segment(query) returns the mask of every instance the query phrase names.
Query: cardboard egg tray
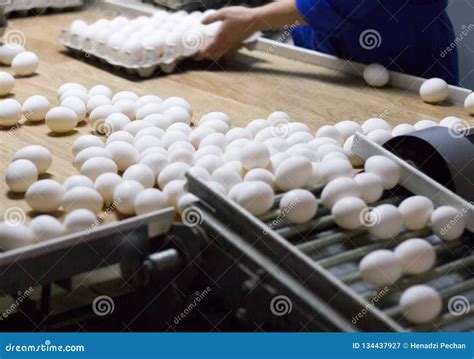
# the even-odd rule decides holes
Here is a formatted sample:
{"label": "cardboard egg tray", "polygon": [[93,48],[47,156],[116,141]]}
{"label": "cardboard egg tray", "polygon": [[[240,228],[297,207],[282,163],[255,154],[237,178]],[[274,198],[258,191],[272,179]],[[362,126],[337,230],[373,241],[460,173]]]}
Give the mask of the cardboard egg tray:
{"label": "cardboard egg tray", "polygon": [[34,9],[37,12],[45,11],[48,9],[63,9],[79,7],[84,4],[84,0],[10,0],[3,11],[7,14],[15,12],[26,13]]}

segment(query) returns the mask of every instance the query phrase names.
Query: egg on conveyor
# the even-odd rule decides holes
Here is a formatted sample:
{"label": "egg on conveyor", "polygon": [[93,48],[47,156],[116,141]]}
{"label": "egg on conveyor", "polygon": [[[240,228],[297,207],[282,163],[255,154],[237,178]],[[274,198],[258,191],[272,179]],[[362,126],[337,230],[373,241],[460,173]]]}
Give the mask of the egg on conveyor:
{"label": "egg on conveyor", "polygon": [[56,133],[66,133],[70,131],[76,127],[78,122],[78,116],[74,111],[67,107],[60,107],[52,107],[47,113],[45,119],[46,124],[50,130]]}
{"label": "egg on conveyor", "polygon": [[13,99],[7,99],[0,102],[0,126],[10,127],[16,125],[20,119],[22,115],[22,108],[21,104],[17,101]]}
{"label": "egg on conveyor", "polygon": [[342,145],[344,142],[344,137],[340,131],[334,126],[326,125],[324,125],[317,130],[315,137],[318,138],[328,137],[333,139],[335,140]]}
{"label": "egg on conveyor", "polygon": [[274,192],[271,186],[264,182],[260,181],[246,181],[240,183],[233,187],[229,193],[229,198],[236,202],[251,213],[257,216],[265,213],[272,207],[274,199]]}
{"label": "egg on conveyor", "polygon": [[344,140],[345,140],[357,132],[363,133],[362,128],[360,124],[354,121],[350,120],[345,120],[339,122],[334,125],[335,128],[339,130],[339,131],[343,136]]}
{"label": "egg on conveyor", "polygon": [[391,131],[390,124],[389,126],[388,122],[381,118],[371,118],[365,121],[364,121],[362,125],[361,126],[363,131],[366,135],[375,130],[380,129]]}
{"label": "egg on conveyor", "polygon": [[361,191],[359,185],[353,178],[345,177],[341,177],[333,180],[328,183],[323,189],[321,193],[321,200],[326,208],[332,208],[336,202],[342,198],[347,197],[361,197]]}
{"label": "egg on conveyor", "polygon": [[25,48],[19,44],[13,43],[7,43],[5,44],[0,46],[0,62],[3,64],[7,65],[11,65],[13,58],[20,53],[24,52]]}
{"label": "egg on conveyor", "polygon": [[143,164],[134,164],[126,169],[122,176],[123,180],[134,180],[142,184],[144,188],[150,188],[154,186],[155,181],[155,177],[153,171],[147,166]]}
{"label": "egg on conveyor", "polygon": [[372,141],[380,145],[382,145],[393,137],[391,131],[386,130],[382,129],[377,129],[367,134],[367,138]]}
{"label": "egg on conveyor", "polygon": [[85,161],[82,165],[80,171],[81,174],[88,177],[94,182],[101,174],[109,172],[113,173],[117,173],[118,169],[116,163],[112,160],[108,158],[104,157],[94,157]]}
{"label": "egg on conveyor", "polygon": [[398,235],[401,231],[403,227],[404,219],[398,208],[390,204],[382,204],[364,213],[362,220],[364,225],[368,228],[369,233],[377,239],[389,239]]}
{"label": "egg on conveyor", "polygon": [[0,96],[4,96],[10,93],[13,89],[15,85],[15,78],[8,73],[3,71],[0,71]]}
{"label": "egg on conveyor", "polygon": [[7,222],[0,222],[0,248],[6,251],[17,248],[25,246],[31,244],[33,240],[33,235],[30,229],[25,225],[20,223],[13,226]]}
{"label": "egg on conveyor", "polygon": [[41,215],[34,218],[31,222],[29,226],[33,236],[33,239],[35,242],[39,242],[60,237],[60,236],[64,235],[64,226],[59,220],[52,216],[48,215]]}
{"label": "egg on conveyor", "polygon": [[275,183],[278,188],[283,191],[287,191],[292,189],[301,188],[307,184],[311,178],[312,174],[312,166],[310,161],[306,158],[302,156],[294,156],[283,161],[279,164],[274,172],[275,178]]}
{"label": "egg on conveyor", "polygon": [[304,223],[312,219],[316,215],[318,208],[317,198],[309,191],[304,189],[294,189],[285,193],[280,200],[279,206],[282,217],[290,223],[296,223],[294,224]]}
{"label": "egg on conveyor", "polygon": [[432,103],[439,103],[443,101],[448,97],[449,93],[449,89],[448,85],[444,79],[438,78],[432,78],[427,80],[422,84],[420,88],[419,93],[421,97],[425,102]]}
{"label": "egg on conveyor", "polygon": [[464,231],[466,223],[466,213],[464,213],[451,206],[442,206],[435,209],[431,215],[431,227],[434,233],[443,239],[448,240],[452,240],[456,239],[460,237]]}
{"label": "egg on conveyor", "polygon": [[[185,193],[179,200],[176,207],[178,211],[181,215],[188,207],[191,207],[194,203],[199,201],[199,198],[191,193]],[[190,212],[186,213],[189,215]]]}
{"label": "egg on conveyor", "polygon": [[226,190],[226,191],[230,191],[232,187],[242,182],[241,176],[236,171],[230,170],[224,166],[219,168],[212,172],[211,179],[212,181],[220,183]]}
{"label": "egg on conveyor", "polygon": [[389,81],[390,77],[388,70],[382,65],[378,64],[370,64],[364,68],[363,75],[364,81],[369,85],[373,87],[382,87],[386,85]]}
{"label": "egg on conveyor", "polygon": [[402,274],[402,264],[400,258],[391,251],[384,249],[376,250],[366,255],[359,264],[359,269],[361,276],[365,281],[378,286],[386,285],[390,285],[399,279]]}
{"label": "egg on conveyor", "polygon": [[166,165],[161,171],[157,179],[157,183],[159,188],[163,189],[167,184],[173,180],[180,179],[185,179],[185,173],[190,167],[188,164],[180,162],[177,162]]}
{"label": "egg on conveyor", "polygon": [[134,180],[124,180],[116,186],[113,195],[113,200],[117,205],[116,207],[119,212],[126,215],[131,215],[135,214],[135,202],[137,195],[145,189],[142,184]]}
{"label": "egg on conveyor", "polygon": [[38,145],[30,145],[22,148],[17,151],[14,156],[12,160],[13,161],[20,159],[25,159],[30,161],[36,165],[39,175],[40,174],[47,172],[52,163],[53,158],[50,152],[46,147]]}
{"label": "egg on conveyor", "polygon": [[97,213],[101,210],[103,205],[103,201],[102,197],[93,187],[85,186],[78,186],[70,189],[64,194],[63,203],[63,208],[66,213],[69,213],[77,209],[84,208],[89,210],[95,213]]}
{"label": "egg on conveyor", "polygon": [[474,93],[470,93],[466,98],[464,102],[464,107],[469,115],[474,115]]}
{"label": "egg on conveyor", "polygon": [[354,173],[354,170],[349,160],[342,158],[330,158],[332,159],[323,160],[321,163],[321,173],[323,181],[327,183],[328,182],[340,177],[352,177]]}
{"label": "egg on conveyor", "polygon": [[354,179],[359,185],[362,200],[367,203],[372,203],[378,201],[381,197],[384,191],[384,187],[378,176],[372,173],[364,172],[355,175]]}
{"label": "egg on conveyor", "polygon": [[118,171],[125,171],[129,167],[134,164],[138,162],[139,153],[137,149],[132,145],[126,142],[122,141],[115,141],[106,145],[105,149],[109,154],[111,158],[115,163],[117,165]]}
{"label": "egg on conveyor", "polygon": [[363,200],[357,197],[344,197],[336,202],[332,208],[331,212],[334,217],[334,222],[342,228],[347,229],[356,229],[362,226],[362,220],[361,218],[364,212],[367,208],[367,206]]}
{"label": "egg on conveyor", "polygon": [[265,168],[269,164],[270,158],[270,153],[268,149],[265,144],[258,142],[251,142],[245,146],[242,150],[241,155],[241,161],[243,166],[246,170],[250,170],[256,168]]}
{"label": "egg on conveyor", "polygon": [[28,76],[34,74],[37,69],[39,64],[39,60],[36,54],[32,52],[28,51],[24,51],[15,56],[12,61],[11,65],[14,73],[19,76]]}
{"label": "egg on conveyor", "polygon": [[432,245],[424,239],[417,238],[413,238],[405,241],[400,244],[394,249],[394,253],[399,257],[402,263],[403,270],[405,273],[414,275],[424,273],[433,267],[436,259],[436,253]]}
{"label": "egg on conveyor", "polygon": [[11,163],[8,167],[5,172],[5,177],[6,183],[10,190],[14,192],[25,192],[31,184],[32,185],[38,178],[38,171],[34,163],[28,160],[23,159],[19,159]]}
{"label": "egg on conveyor", "polygon": [[135,205],[135,214],[140,215],[159,210],[165,208],[166,204],[165,203],[165,197],[163,193],[159,190],[155,188],[147,188],[138,194],[135,198],[134,207]]}
{"label": "egg on conveyor", "polygon": [[410,287],[403,292],[400,298],[399,303],[406,319],[413,323],[426,323],[435,319],[442,311],[443,302],[439,293],[432,287],[425,285],[417,285]]}
{"label": "egg on conveyor", "polygon": [[409,124],[399,124],[392,129],[392,136],[394,137],[399,136],[406,135],[417,130],[415,128],[413,125]]}
{"label": "egg on conveyor", "polygon": [[26,192],[25,197],[26,201],[30,207],[34,210],[38,212],[45,213],[52,212],[56,210],[61,206],[64,196],[64,190],[61,184],[53,180],[49,179],[45,179],[36,182],[31,185]]}
{"label": "egg on conveyor", "polygon": [[100,193],[105,203],[113,203],[113,193],[118,184],[122,182],[122,178],[116,173],[107,172],[100,175],[96,178],[94,185],[95,189]]}
{"label": "egg on conveyor", "polygon": [[417,131],[422,130],[429,128],[438,126],[438,123],[434,121],[429,119],[424,119],[426,120],[421,120],[416,122],[413,126]]}
{"label": "egg on conveyor", "polygon": [[162,192],[165,197],[165,202],[166,206],[171,206],[176,207],[177,203],[179,200],[186,192],[185,188],[186,184],[186,180],[184,180],[178,179],[180,180],[175,180],[171,181],[163,188]]}
{"label": "egg on conveyor", "polygon": [[394,187],[399,183],[400,179],[400,170],[398,165],[392,160],[384,156],[376,155],[368,158],[365,163],[364,166],[365,171],[377,175],[383,184],[386,189],[390,189]]}
{"label": "egg on conveyor", "polygon": [[266,169],[262,168],[256,168],[249,171],[245,174],[244,181],[262,181],[268,183],[273,189],[275,182],[275,177],[272,172]]}
{"label": "egg on conveyor", "polygon": [[40,121],[44,120],[47,113],[50,110],[51,106],[48,99],[46,97],[39,95],[35,95],[30,97],[24,102],[22,107],[22,111],[24,115],[28,120],[33,122]]}
{"label": "egg on conveyor", "polygon": [[422,196],[412,196],[407,198],[400,203],[398,207],[404,218],[404,224],[407,229],[414,230],[419,230],[426,227],[429,222],[434,209],[433,203],[429,198]]}
{"label": "egg on conveyor", "polygon": [[82,231],[89,231],[93,229],[98,223],[96,216],[93,212],[87,209],[81,208],[82,209],[77,209],[67,214],[64,220],[64,226],[66,234],[70,234]]}

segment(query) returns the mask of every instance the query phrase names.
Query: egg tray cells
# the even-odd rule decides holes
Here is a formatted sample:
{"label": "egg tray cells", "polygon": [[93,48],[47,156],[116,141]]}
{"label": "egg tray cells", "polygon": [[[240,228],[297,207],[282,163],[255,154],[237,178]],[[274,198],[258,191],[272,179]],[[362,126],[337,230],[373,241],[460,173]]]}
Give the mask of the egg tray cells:
{"label": "egg tray cells", "polygon": [[40,13],[45,11],[49,9],[67,9],[79,7],[84,4],[84,0],[32,0],[28,1],[22,0],[13,0],[9,1],[5,1],[4,13],[7,14],[17,13],[21,15],[26,15],[29,11],[33,11],[36,13]]}

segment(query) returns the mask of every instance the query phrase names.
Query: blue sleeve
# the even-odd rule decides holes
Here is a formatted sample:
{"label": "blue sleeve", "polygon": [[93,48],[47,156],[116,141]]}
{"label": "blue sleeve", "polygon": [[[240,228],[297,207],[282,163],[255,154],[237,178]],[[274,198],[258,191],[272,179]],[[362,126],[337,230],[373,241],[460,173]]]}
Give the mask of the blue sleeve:
{"label": "blue sleeve", "polygon": [[372,0],[296,0],[296,7],[309,26],[318,31],[328,34],[332,33],[347,22],[352,23],[368,17],[371,12],[384,5],[382,4],[388,0],[380,0],[376,1]]}

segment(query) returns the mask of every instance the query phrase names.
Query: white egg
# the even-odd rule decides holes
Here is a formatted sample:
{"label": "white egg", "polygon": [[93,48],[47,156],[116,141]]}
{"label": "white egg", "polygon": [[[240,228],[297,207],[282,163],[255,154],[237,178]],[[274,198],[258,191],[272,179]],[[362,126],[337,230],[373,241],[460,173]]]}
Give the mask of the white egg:
{"label": "white egg", "polygon": [[89,210],[97,214],[102,208],[103,204],[103,199],[99,192],[93,187],[87,186],[78,186],[70,189],[64,195],[63,204],[63,208],[66,213],[69,213],[77,209],[84,208]]}
{"label": "white egg", "polygon": [[395,126],[392,131],[392,135],[393,137],[398,136],[406,135],[412,132],[416,131],[416,129],[410,124],[400,124],[396,126]]}
{"label": "white egg", "polygon": [[270,126],[264,128],[255,135],[254,140],[260,142],[264,142],[269,139],[277,137],[280,138],[286,138],[288,134],[288,130],[287,132],[284,127]]}
{"label": "white egg", "polygon": [[377,129],[375,130],[370,132],[367,136],[368,139],[380,145],[382,145],[393,137],[391,131],[389,131],[382,129]]}
{"label": "white egg", "polygon": [[361,193],[360,188],[358,184],[354,179],[346,177],[341,177],[333,180],[328,183],[323,189],[321,193],[321,199],[324,205],[328,208],[332,208],[336,202],[342,198],[347,197],[361,197]]}
{"label": "white egg", "polygon": [[224,163],[223,159],[216,155],[206,155],[202,157],[195,163],[196,166],[205,168],[209,173],[213,173],[216,169],[224,165]]}
{"label": "white egg", "polygon": [[375,130],[380,129],[391,131],[391,128],[387,121],[383,119],[379,118],[371,118],[367,120],[361,125],[363,131],[366,135]]}
{"label": "white egg", "polygon": [[235,146],[228,146],[223,154],[216,154],[217,156],[222,157],[222,158],[225,162],[236,161],[240,161],[241,157],[241,149]]}
{"label": "white egg", "polygon": [[349,120],[345,120],[339,122],[334,125],[335,128],[339,130],[339,131],[342,135],[345,141],[348,137],[349,137],[355,134],[356,132],[363,133],[362,127],[357,122]]}
{"label": "white egg", "polygon": [[147,166],[153,173],[155,178],[159,178],[158,177],[162,169],[169,163],[168,160],[167,156],[162,154],[156,153],[151,153],[144,157],[145,158],[140,159],[139,164]]}
{"label": "white egg", "polygon": [[280,200],[279,207],[283,218],[290,223],[298,224],[306,222],[314,218],[318,209],[317,199],[310,191],[302,189],[294,189],[285,193]]}
{"label": "white egg", "polygon": [[50,130],[56,133],[66,133],[72,130],[77,126],[78,120],[78,116],[74,111],[67,107],[52,107],[47,113],[45,119],[46,124]]}
{"label": "white egg", "polygon": [[243,132],[245,138],[245,132],[250,138],[250,133],[246,130],[242,128],[237,128],[237,131],[235,131],[231,132],[231,140],[229,138],[226,134],[229,130],[229,127],[226,122],[223,121],[218,119],[212,119],[207,121],[199,127],[209,127],[213,129],[215,131],[222,134],[226,135],[226,137],[228,141],[229,141],[239,138],[238,136],[238,132],[242,134]]}
{"label": "white egg", "polygon": [[290,157],[297,156],[301,156],[306,158],[312,162],[314,162],[318,161],[318,156],[315,152],[308,144],[304,143],[299,143],[292,146],[286,151],[290,156]]}
{"label": "white egg", "polygon": [[154,186],[155,180],[155,176],[152,170],[147,166],[143,164],[136,164],[131,166],[126,170],[122,176],[123,180],[134,180],[142,184],[144,188],[150,188]]}
{"label": "white egg", "polygon": [[220,167],[213,171],[211,177],[212,181],[220,183],[225,189],[228,192],[236,185],[242,182],[242,178],[237,172],[224,167]]}
{"label": "white egg", "polygon": [[139,97],[137,94],[131,91],[118,91],[112,98],[112,103],[114,104],[119,101],[124,99],[131,100],[135,102],[138,101]]}
{"label": "white egg", "polygon": [[412,196],[407,198],[400,203],[398,207],[404,218],[404,224],[407,229],[414,230],[419,230],[426,227],[429,222],[434,209],[433,203],[429,198],[422,196]]}
{"label": "white egg", "polygon": [[169,154],[168,158],[170,163],[177,162],[182,162],[186,163],[190,165],[193,165],[195,161],[194,157],[194,153],[185,148],[179,148],[177,149],[169,152]]}
{"label": "white egg", "polygon": [[134,136],[129,133],[130,132],[122,131],[117,131],[115,132],[114,132],[107,138],[106,145],[112,143],[112,142],[121,141],[126,142],[134,146],[135,140]]}
{"label": "white egg", "polygon": [[65,233],[70,234],[83,231],[88,231],[92,230],[96,225],[97,227],[98,222],[94,213],[87,209],[77,209],[66,215],[64,222]]}
{"label": "white egg", "polygon": [[39,60],[36,54],[27,50],[16,55],[13,59],[11,65],[14,73],[19,76],[28,76],[34,74],[37,69],[39,64]]}
{"label": "white egg", "polygon": [[191,167],[185,163],[179,162],[175,162],[177,163],[172,163],[167,165],[161,170],[157,180],[158,187],[162,189],[166,186],[166,184],[174,180],[185,179],[185,175],[186,171]]}
{"label": "white egg", "polygon": [[7,99],[0,102],[0,126],[10,127],[16,125],[22,116],[22,108],[21,104],[17,101],[13,99]]}
{"label": "white egg", "polygon": [[[176,131],[181,132],[188,136],[189,136],[193,129],[188,125],[184,123],[180,122],[177,122],[172,124],[165,130],[168,131]],[[157,129],[161,130],[160,128]]]}
{"label": "white egg", "polygon": [[80,99],[76,97],[69,97],[64,99],[61,103],[60,107],[66,107],[72,110],[76,113],[78,121],[79,122],[86,121],[87,109],[83,101]]}
{"label": "white egg", "polygon": [[161,98],[155,95],[147,95],[140,97],[136,102],[137,110],[144,106],[145,105],[152,103],[160,104],[164,101]]}
{"label": "white egg", "polygon": [[205,184],[215,192],[225,195],[227,194],[226,190],[225,189],[220,183],[212,181],[209,181]]}
{"label": "white egg", "polygon": [[82,35],[87,28],[88,26],[88,24],[82,20],[74,20],[69,27],[69,32],[74,35],[78,36],[82,36]]}
{"label": "white egg", "polygon": [[123,131],[129,132],[132,136],[136,136],[137,133],[142,130],[146,128],[150,128],[155,126],[148,122],[143,120],[141,121],[137,120],[129,123],[124,127]]}
{"label": "white egg", "polygon": [[188,173],[192,175],[198,179],[204,182],[206,182],[210,181],[211,177],[208,171],[201,167],[193,167],[188,170]]}
{"label": "white egg", "polygon": [[342,159],[350,163],[350,160],[346,154],[342,152],[331,152],[326,154],[322,157],[321,162],[326,162],[332,159],[337,158]]}
{"label": "white egg", "polygon": [[132,145],[126,142],[122,141],[115,141],[110,143],[105,146],[106,151],[108,152],[111,158],[115,163],[117,165],[118,171],[125,171],[129,167],[134,164],[138,162],[139,153],[137,149]]}
{"label": "white egg", "polygon": [[243,166],[246,170],[250,170],[256,168],[264,168],[269,165],[270,159],[270,153],[266,145],[262,143],[253,141],[248,144],[242,149],[241,156],[241,161]]}
{"label": "white egg", "polygon": [[129,123],[131,123],[130,119],[125,115],[121,113],[113,113],[106,117],[106,118],[103,125],[105,129],[104,132],[108,135],[118,131],[123,131]]}
{"label": "white egg", "polygon": [[464,107],[468,114],[470,115],[474,115],[474,93],[470,93],[466,98],[464,102]]}
{"label": "white egg", "polygon": [[89,135],[84,135],[79,137],[73,142],[72,147],[72,152],[74,156],[75,156],[83,150],[90,147],[103,147],[104,145],[101,139],[97,136],[88,134]]}
{"label": "white egg", "polygon": [[[138,108],[136,112],[136,120],[142,120],[151,115],[162,115],[165,111],[165,109],[163,105],[158,103],[153,102],[142,106],[142,107]],[[172,123],[170,122],[169,121],[168,125]]]}
{"label": "white egg", "polygon": [[110,172],[117,173],[118,171],[116,163],[111,159],[104,157],[94,157],[85,161],[81,167],[80,172],[83,175],[89,177],[94,182],[98,176],[104,173]]}
{"label": "white egg", "polygon": [[186,193],[185,187],[187,180],[174,180],[167,183],[163,189],[162,192],[165,198],[165,205],[175,207],[180,198]]}
{"label": "white egg", "polygon": [[128,99],[123,99],[114,103],[114,107],[118,110],[116,111],[125,115],[131,120],[135,120],[136,112],[136,102],[132,100]]}
{"label": "white egg", "polygon": [[95,95],[91,96],[89,91],[89,98],[86,104],[87,109],[89,113],[90,113],[97,108],[104,105],[112,105],[112,102],[110,98],[104,95]]}
{"label": "white egg", "polygon": [[150,154],[161,154],[165,156],[168,156],[168,151],[165,149],[161,147],[152,147],[145,150],[141,153],[139,154],[138,161],[140,161]]}
{"label": "white egg", "polygon": [[272,172],[266,169],[262,168],[256,168],[247,172],[244,178],[244,181],[262,181],[268,184],[273,188],[275,185],[275,177]]}
{"label": "white egg", "polygon": [[30,161],[36,165],[37,169],[39,174],[45,173],[50,167],[52,163],[53,158],[50,152],[46,147],[38,145],[30,145],[22,148],[17,151],[14,156],[12,160],[13,161],[20,159],[25,159]]}
{"label": "white egg", "polygon": [[135,141],[145,136],[153,136],[159,139],[161,139],[165,133],[161,128],[151,127],[147,128],[145,128],[139,131],[135,136]]}
{"label": "white egg", "polygon": [[[248,129],[240,127],[235,127],[233,128],[228,130],[226,134],[227,139],[231,142],[238,139],[243,138],[249,139],[250,140],[252,139],[252,135]],[[224,121],[218,120],[214,120],[217,121],[222,122]]]}
{"label": "white egg", "polygon": [[275,137],[264,141],[264,143],[270,151],[273,150],[277,152],[283,152],[288,150],[290,146],[286,139]]}
{"label": "white egg", "polygon": [[467,209],[463,209],[463,211],[460,211],[453,207],[449,206],[442,206],[435,209],[431,215],[431,227],[434,233],[442,239],[449,240],[453,240],[459,238],[463,233],[465,228],[466,222],[466,217],[465,219]]}
{"label": "white egg", "polygon": [[68,83],[65,83],[60,86],[57,91],[57,95],[59,99],[64,93],[65,93],[70,90],[75,89],[82,90],[83,92],[87,92],[87,91],[86,87],[81,84],[77,83],[73,83],[72,82]]}
{"label": "white egg", "polygon": [[301,132],[305,132],[309,134],[313,133],[312,132],[310,128],[305,124],[301,122],[290,122],[285,125],[284,125],[288,130],[289,135],[296,134],[294,133]]}
{"label": "white egg", "polygon": [[192,131],[189,135],[189,141],[195,148],[199,147],[202,140],[209,135],[216,132],[215,131],[215,130],[209,127],[204,126],[200,126]]}
{"label": "white egg", "polygon": [[343,144],[344,140],[344,138],[342,134],[336,127],[328,125],[324,125],[317,130],[315,137],[318,138],[328,137],[333,139],[337,141],[338,143]]}
{"label": "white egg", "polygon": [[261,215],[271,209],[274,199],[274,192],[270,185],[261,181],[249,181],[247,182],[242,182],[233,187],[229,193],[229,198],[237,203],[254,215]]}
{"label": "white egg", "polygon": [[328,144],[319,145],[316,151],[317,157],[322,160],[326,155],[332,152],[337,152],[342,153],[344,152],[343,147],[342,149],[340,145],[336,145],[328,143]]}
{"label": "white egg", "polygon": [[322,183],[322,174],[320,166],[320,163],[313,162],[312,165],[312,172],[311,177],[308,183],[308,186],[314,186],[318,185]]}
{"label": "white egg", "polygon": [[134,145],[135,147],[140,153],[149,148],[154,147],[163,147],[161,140],[154,136],[148,135],[147,136],[143,136],[140,138],[134,140]]}
{"label": "white egg", "polygon": [[99,157],[111,158],[110,154],[109,154],[105,148],[97,146],[90,146],[92,147],[87,147],[80,151],[76,156],[73,162],[73,166],[78,170],[80,170],[83,164],[88,160],[92,158]]}
{"label": "white egg", "polygon": [[364,202],[368,203],[372,203],[378,201],[381,197],[384,191],[384,187],[378,176],[372,173],[363,172],[356,175],[353,179],[358,183],[360,190],[361,194],[361,198]]}
{"label": "white egg", "polygon": [[31,231],[28,227],[21,223],[14,226],[7,222],[0,222],[0,248],[6,251],[17,248],[25,246],[31,244],[33,240],[33,235]]}
{"label": "white egg", "polygon": [[399,183],[400,179],[400,170],[398,165],[392,160],[384,156],[376,155],[377,156],[372,156],[365,161],[364,167],[365,171],[377,175],[383,184],[385,189],[391,189]]}
{"label": "white egg", "polygon": [[23,159],[19,159],[11,163],[7,168],[5,172],[5,177],[6,183],[10,190],[14,192],[25,192],[38,178],[38,172],[37,168],[34,163],[28,160]]}
{"label": "white egg", "polygon": [[210,112],[201,117],[201,118],[198,123],[200,125],[205,122],[212,119],[218,119],[223,121],[226,122],[229,127],[231,126],[231,121],[230,117],[226,114],[222,112]]}
{"label": "white egg", "polygon": [[135,205],[135,213],[138,215],[146,214],[147,213],[156,211],[162,209],[166,207],[164,194],[160,190],[153,188],[148,188],[139,193],[135,198],[134,207]]}
{"label": "white egg", "polygon": [[290,146],[297,144],[303,143],[307,143],[314,139],[312,135],[310,133],[304,132],[295,132],[287,137],[286,141],[288,142]]}
{"label": "white egg", "polygon": [[176,123],[183,123],[187,125],[190,125],[191,121],[191,117],[187,110],[181,107],[175,106],[172,107],[167,109],[164,113],[169,119],[170,121],[170,125]]}
{"label": "white egg", "polygon": [[354,170],[351,164],[348,160],[340,158],[333,158],[328,160],[321,162],[321,173],[323,181],[327,183],[328,182],[340,177],[352,177],[354,174]]}
{"label": "white egg", "polygon": [[370,234],[377,239],[390,239],[396,237],[402,230],[404,222],[403,216],[398,208],[390,204],[382,204],[362,214],[362,218],[363,224],[367,227]]}
{"label": "white egg", "polygon": [[47,98],[43,96],[39,95],[35,95],[30,97],[23,103],[22,110],[23,113],[26,118],[31,121],[41,121],[45,119],[46,113],[50,110],[51,106]]}
{"label": "white egg", "polygon": [[24,52],[25,48],[19,44],[13,43],[7,43],[0,46],[0,62],[3,64],[7,65],[11,65],[12,63],[13,58],[20,53]]}
{"label": "white egg", "polygon": [[166,131],[161,140],[162,143],[164,148],[168,149],[172,144],[178,141],[187,141],[188,137],[185,133],[177,131]]}
{"label": "white egg", "polygon": [[135,214],[135,202],[136,198],[144,189],[143,185],[139,182],[132,180],[124,180],[116,186],[113,195],[113,199],[116,204],[117,210],[121,213],[127,215],[131,215]]}
{"label": "white egg", "polygon": [[291,118],[290,117],[286,112],[280,111],[274,111],[276,112],[272,112],[267,118],[268,121],[270,122],[282,120],[290,121]]}
{"label": "white egg", "polygon": [[249,131],[252,137],[256,136],[258,132],[267,127],[271,126],[270,122],[264,119],[256,119],[251,121],[247,124],[245,128]]}
{"label": "white egg", "polygon": [[376,250],[366,255],[359,264],[359,269],[361,276],[365,281],[378,286],[390,285],[399,279],[402,274],[402,266],[400,258],[390,250],[383,249],[379,250]]}
{"label": "white egg", "polygon": [[449,116],[444,118],[439,122],[439,126],[448,127],[446,128],[451,128],[455,129],[460,127],[465,126],[464,121],[461,119],[453,116]]}
{"label": "white egg", "polygon": [[287,191],[292,189],[301,188],[307,185],[311,177],[312,173],[312,167],[311,163],[307,158],[300,156],[295,156],[282,161],[280,164],[279,164],[274,172],[275,178],[275,183],[278,188],[283,191]]}
{"label": "white egg", "polygon": [[4,96],[10,93],[13,89],[15,85],[15,80],[13,76],[6,72],[2,71],[0,71],[0,96]]}
{"label": "white egg", "polygon": [[332,215],[334,216],[334,222],[342,228],[351,230],[356,229],[362,226],[362,221],[361,217],[364,212],[367,208],[366,203],[361,199],[357,197],[345,197],[338,200],[334,205],[331,210]]}
{"label": "white egg", "polygon": [[104,123],[107,118],[112,114],[117,113],[117,109],[112,105],[102,105],[93,110],[89,115],[89,122],[93,130],[94,131],[100,134],[110,134],[111,128],[105,127]]}
{"label": "white egg", "polygon": [[228,140],[224,134],[216,132],[210,134],[203,138],[199,145],[199,149],[200,148],[211,145],[219,147],[220,149],[224,151],[227,146],[229,141]]}
{"label": "white egg", "polygon": [[443,302],[439,293],[432,287],[425,285],[415,285],[405,290],[401,295],[399,303],[406,319],[413,323],[426,323],[432,321],[441,313],[443,306]]}
{"label": "white egg", "polygon": [[365,81],[369,86],[376,87],[382,87],[386,85],[389,81],[390,77],[389,71],[382,65],[373,63],[365,67],[363,73],[363,77]]}
{"label": "white egg", "polygon": [[34,218],[30,223],[29,227],[32,233],[34,242],[39,242],[47,240],[54,239],[60,237],[64,235],[64,226],[59,220],[52,216],[48,215],[41,215]]}
{"label": "white egg", "polygon": [[94,188],[94,184],[92,180],[89,178],[85,176],[81,175],[74,175],[70,177],[69,177],[64,181],[63,186],[63,187],[65,191],[66,192],[75,187],[85,187]]}
{"label": "white egg", "polygon": [[413,238],[405,241],[400,244],[394,249],[394,253],[401,259],[404,273],[414,275],[423,273],[431,269],[434,265],[436,258],[436,253],[434,247],[426,240],[418,238]]}
{"label": "white egg", "polygon": [[193,205],[194,203],[199,201],[198,197],[190,193],[187,193],[182,196],[181,196],[176,205],[178,212],[182,214],[185,209]]}
{"label": "white egg", "polygon": [[432,120],[426,119],[425,120],[421,120],[416,122],[413,126],[417,131],[422,130],[429,128],[438,126],[438,123]]}
{"label": "white egg", "polygon": [[112,98],[113,93],[111,89],[107,86],[100,84],[98,85],[96,85],[89,89],[88,93],[90,98],[100,95],[105,96],[110,99]]}
{"label": "white egg", "polygon": [[77,98],[82,101],[85,104],[83,105],[87,104],[89,97],[86,91],[79,88],[74,88],[76,89],[71,89],[65,92],[59,97],[59,101],[62,102],[66,99],[69,98],[74,97],[72,98]]}
{"label": "white egg", "polygon": [[25,197],[26,201],[30,207],[34,210],[38,212],[52,212],[58,209],[62,203],[64,195],[64,190],[61,184],[56,181],[49,179],[45,179],[36,182],[31,185],[26,192]]}
{"label": "white egg", "polygon": [[448,97],[449,93],[449,89],[448,85],[445,80],[438,78],[432,78],[427,80],[422,84],[420,88],[419,93],[423,101],[430,103],[439,103],[443,101]]}
{"label": "white egg", "polygon": [[169,109],[173,107],[180,107],[184,109],[188,112],[188,113],[191,118],[193,114],[193,110],[192,107],[190,103],[184,99],[179,97],[170,97],[164,100],[163,104],[165,109]]}
{"label": "white egg", "polygon": [[102,174],[97,177],[94,184],[94,187],[98,193],[99,192],[105,202],[110,204],[113,200],[113,193],[117,185],[122,182],[122,178],[116,173],[107,172]]}
{"label": "white egg", "polygon": [[[361,158],[354,154],[352,150],[353,148],[355,136],[353,135],[352,135],[348,137],[344,143],[343,148],[344,153],[348,158],[352,165],[358,167],[362,165],[363,164],[363,160]],[[318,148],[322,146],[320,144],[320,146]]]}
{"label": "white egg", "polygon": [[325,144],[333,144],[337,146],[342,147],[340,143],[332,138],[326,137],[318,137],[320,138],[316,138],[309,142],[308,145],[316,151],[321,146]]}

